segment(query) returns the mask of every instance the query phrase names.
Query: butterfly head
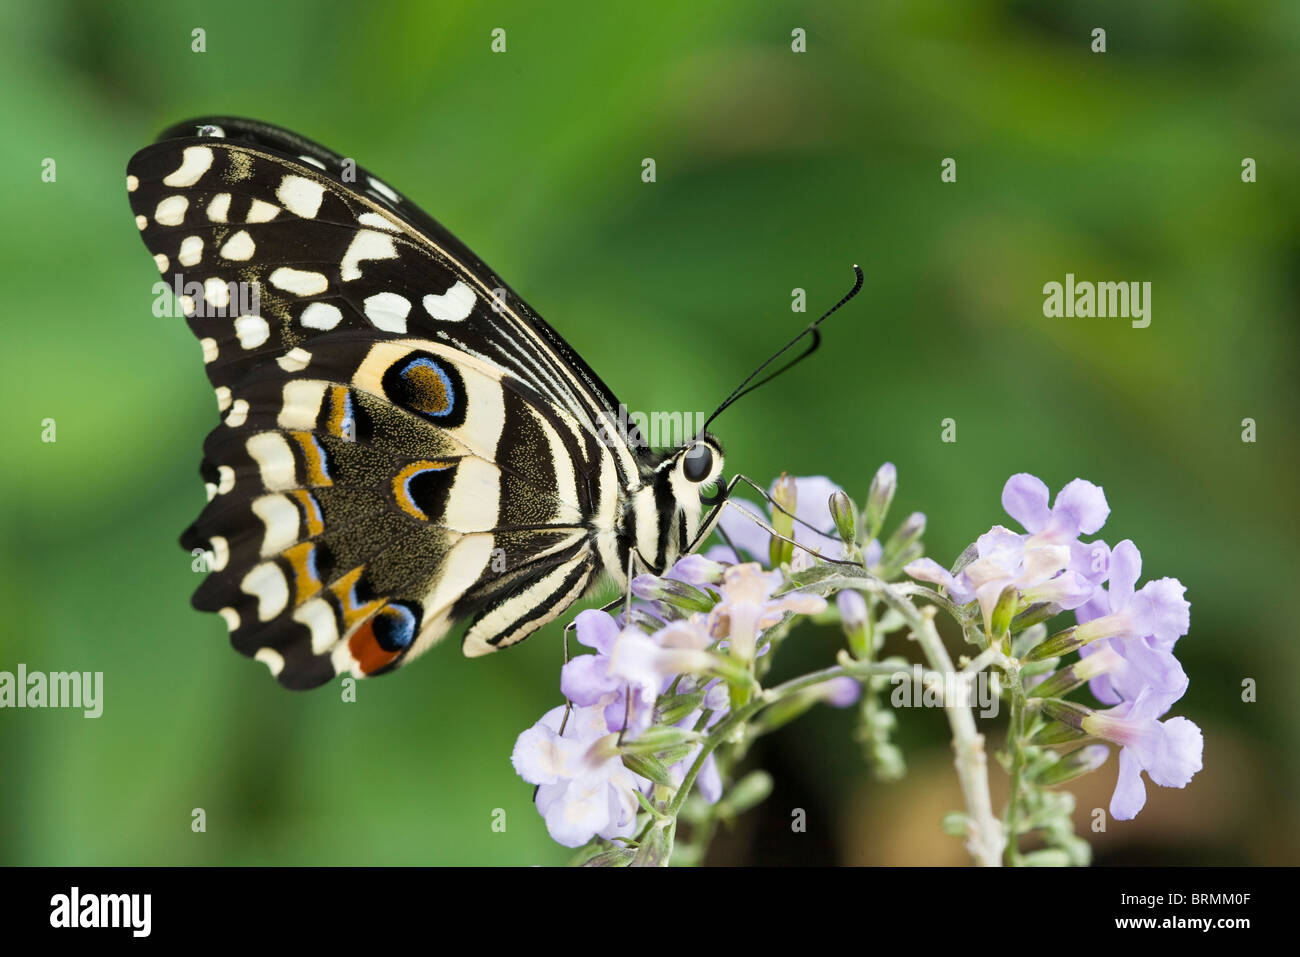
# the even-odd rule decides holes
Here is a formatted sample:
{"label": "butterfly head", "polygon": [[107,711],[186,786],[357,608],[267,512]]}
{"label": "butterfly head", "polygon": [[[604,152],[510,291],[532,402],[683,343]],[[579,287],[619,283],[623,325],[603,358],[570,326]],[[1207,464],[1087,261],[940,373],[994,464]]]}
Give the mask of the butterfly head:
{"label": "butterfly head", "polygon": [[[668,563],[686,553],[699,535],[704,507],[712,502],[706,493],[721,482],[724,457],[721,443],[709,433],[703,433],[670,453],[659,466],[660,483],[671,496],[672,508],[661,513],[661,519],[670,523],[662,536],[668,553],[662,556]],[[661,494],[660,503],[666,497]]]}
{"label": "butterfly head", "polygon": [[709,433],[705,433],[680,448],[674,453],[675,486],[689,494],[689,490],[695,489],[698,494],[702,494],[702,489],[715,483],[720,479],[724,460],[723,450],[718,440]]}

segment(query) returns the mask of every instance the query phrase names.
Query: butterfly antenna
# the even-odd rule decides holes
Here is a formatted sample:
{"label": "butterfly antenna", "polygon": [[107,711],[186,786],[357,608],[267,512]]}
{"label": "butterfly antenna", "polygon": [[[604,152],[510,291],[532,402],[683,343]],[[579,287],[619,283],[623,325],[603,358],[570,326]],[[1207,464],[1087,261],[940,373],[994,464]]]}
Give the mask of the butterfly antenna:
{"label": "butterfly antenna", "polygon": [[[793,367],[817,350],[820,344],[820,333],[817,326],[855,297],[864,286],[864,275],[860,266],[854,263],[853,267],[856,277],[853,287],[833,306],[763,363],[736,388],[707,419],[701,433],[707,430],[709,424],[723,411],[742,396],[768,382]],[[811,342],[806,350],[757,382],[752,382],[769,366],[797,344],[801,339],[811,336]]]}

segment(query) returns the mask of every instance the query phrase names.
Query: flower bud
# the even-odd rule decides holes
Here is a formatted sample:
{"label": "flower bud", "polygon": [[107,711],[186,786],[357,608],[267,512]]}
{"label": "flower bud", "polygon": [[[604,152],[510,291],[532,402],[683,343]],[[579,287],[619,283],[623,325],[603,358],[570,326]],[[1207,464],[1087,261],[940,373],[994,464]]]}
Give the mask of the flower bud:
{"label": "flower bud", "polygon": [[884,548],[885,556],[899,556],[920,539],[926,528],[926,517],[924,513],[916,512],[910,514],[889,539]]}
{"label": "flower bud", "polygon": [[668,578],[660,578],[647,573],[634,577],[630,586],[633,595],[647,601],[661,600],[684,610],[706,612],[710,611],[716,603],[710,595],[684,582]]}
{"label": "flower bud", "polygon": [[627,769],[640,776],[657,784],[672,788],[677,786],[671,773],[666,765],[652,754],[635,753],[629,751],[622,754],[622,762]]}
{"label": "flower bud", "polygon": [[691,693],[683,693],[662,698],[657,704],[655,710],[655,719],[658,724],[673,725],[689,716],[703,705],[705,694],[699,691]]}
{"label": "flower bud", "polygon": [[1072,626],[1052,636],[1029,652],[1025,657],[1024,661],[1037,661],[1052,657],[1058,657],[1076,649],[1084,643],[1075,635],[1079,626]]}
{"label": "flower bud", "polygon": [[864,520],[864,539],[869,540],[876,537],[882,527],[897,488],[897,473],[894,464],[886,462],[880,467],[873,478],[867,498]]}
{"label": "flower bud", "polygon": [[994,640],[1000,639],[1007,634],[1020,600],[1019,589],[1014,585],[1008,585],[1002,591],[992,611],[989,624],[990,630],[989,637]]}
{"label": "flower bud", "polygon": [[793,551],[793,545],[783,539],[793,539],[794,525],[794,515],[797,504],[797,487],[793,477],[783,474],[773,487],[772,497],[775,504],[772,511],[772,527],[780,537],[773,536],[769,546],[769,557],[773,568],[790,561]]}
{"label": "flower bud", "polygon": [[1075,689],[1088,680],[1086,676],[1080,676],[1074,664],[1057,672],[1033,687],[1033,695],[1037,697],[1060,697]]}
{"label": "flower bud", "polygon": [[1040,708],[1045,715],[1071,728],[1079,730],[1084,730],[1084,721],[1094,713],[1093,709],[1076,703],[1056,698],[1046,698],[1037,701]]}
{"label": "flower bud", "polygon": [[839,536],[846,546],[853,546],[856,542],[857,515],[855,506],[847,494],[841,490],[834,493],[830,496],[829,503],[830,512]]}
{"label": "flower bud", "polygon": [[867,621],[868,611],[865,599],[861,593],[855,589],[849,588],[836,593],[836,604],[841,616],[842,623],[845,631],[851,633],[864,627]]}
{"label": "flower bud", "polygon": [[621,752],[626,756],[630,754],[652,754],[686,745],[692,745],[700,739],[700,734],[692,730],[671,726],[655,725],[646,729],[633,740],[624,742],[621,746]]}
{"label": "flower bud", "polygon": [[698,553],[693,553],[678,560],[672,568],[672,576],[693,585],[709,584],[721,582],[728,565],[713,561]]}
{"label": "flower bud", "polygon": [[733,815],[740,815],[753,808],[770,796],[773,789],[773,778],[764,770],[756,770],[749,773],[733,786],[722,801],[725,811]]}
{"label": "flower bud", "polygon": [[1088,737],[1087,733],[1057,721],[1051,721],[1030,738],[1033,745],[1047,746],[1070,743]]}
{"label": "flower bud", "polygon": [[1067,783],[1100,767],[1109,758],[1109,748],[1103,744],[1090,744],[1077,749],[1064,756],[1040,775],[1039,780],[1042,786],[1053,786]]}

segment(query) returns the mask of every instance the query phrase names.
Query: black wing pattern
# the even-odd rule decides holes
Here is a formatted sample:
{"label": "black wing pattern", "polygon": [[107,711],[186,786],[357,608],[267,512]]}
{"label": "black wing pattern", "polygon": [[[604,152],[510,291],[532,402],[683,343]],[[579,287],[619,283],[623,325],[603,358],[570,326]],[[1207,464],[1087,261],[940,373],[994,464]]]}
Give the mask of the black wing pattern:
{"label": "black wing pattern", "polygon": [[182,539],[183,546],[205,552],[212,571],[193,597],[196,608],[221,614],[239,651],[259,659],[289,688],[314,687],[345,671],[360,676],[382,673],[407,662],[467,617],[466,654],[478,654],[519,641],[575,600],[602,571],[594,530],[612,514],[620,488],[637,479],[636,454],[605,439],[617,417],[617,400],[578,355],[473,253],[413,204],[352,161],[292,133],[254,121],[215,116],[177,125],[130,160],[128,194],[143,238],[199,341],[224,421],[206,439],[201,467],[210,502]]}

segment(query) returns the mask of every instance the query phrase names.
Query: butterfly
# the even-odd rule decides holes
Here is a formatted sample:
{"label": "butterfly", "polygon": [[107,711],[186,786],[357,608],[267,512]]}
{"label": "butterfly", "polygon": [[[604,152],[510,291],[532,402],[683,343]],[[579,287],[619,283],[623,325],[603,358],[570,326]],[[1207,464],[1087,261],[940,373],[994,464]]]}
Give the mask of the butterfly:
{"label": "butterfly", "polygon": [[140,235],[199,342],[222,420],[205,439],[200,470],[209,500],[180,543],[205,559],[209,572],[191,603],[224,619],[235,649],[262,662],[288,689],[314,688],[344,673],[360,678],[389,672],[409,662],[465,621],[462,650],[473,657],[521,642],[607,578],[623,589],[635,572],[662,573],[708,534],[725,498],[722,445],[706,428],[669,451],[652,451],[622,415],[616,397],[572,347],[466,246],[417,206],[350,159],[282,128],[247,119],[212,117],[176,124],[129,160],[127,191]]}

